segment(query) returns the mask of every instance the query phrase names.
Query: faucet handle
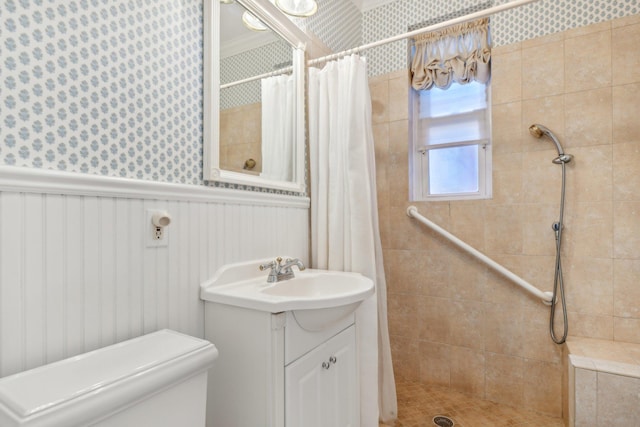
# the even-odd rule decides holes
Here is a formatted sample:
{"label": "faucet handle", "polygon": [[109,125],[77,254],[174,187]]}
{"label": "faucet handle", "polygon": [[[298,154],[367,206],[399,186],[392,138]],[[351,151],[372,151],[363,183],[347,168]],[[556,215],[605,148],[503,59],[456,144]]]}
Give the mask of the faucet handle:
{"label": "faucet handle", "polygon": [[275,268],[279,263],[276,263],[276,261],[271,261],[271,262],[259,265],[259,270],[262,271]]}

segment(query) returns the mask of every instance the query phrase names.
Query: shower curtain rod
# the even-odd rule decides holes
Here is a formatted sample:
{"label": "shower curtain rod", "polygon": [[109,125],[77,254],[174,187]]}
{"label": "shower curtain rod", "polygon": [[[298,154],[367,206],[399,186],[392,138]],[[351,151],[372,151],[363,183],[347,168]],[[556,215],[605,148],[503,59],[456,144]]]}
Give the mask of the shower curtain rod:
{"label": "shower curtain rod", "polygon": [[461,249],[465,251],[490,267],[541,300],[545,305],[550,305],[553,298],[553,293],[542,291],[481,252],[439,226],[420,214],[415,206],[409,206],[406,212],[408,216],[417,220],[441,236],[447,239]]}
{"label": "shower curtain rod", "polygon": [[292,72],[293,68],[292,65],[284,68],[267,73],[251,77],[241,80],[220,85],[220,89],[223,89],[235,86],[241,84],[265,78],[279,75],[287,73]]}
{"label": "shower curtain rod", "polygon": [[539,1],[540,0],[516,0],[501,5],[495,6],[479,11],[438,23],[422,28],[395,36],[366,44],[340,52],[313,59],[307,61],[307,65],[309,66],[339,58],[360,52],[375,47],[413,37],[424,33],[433,31],[461,23],[487,17],[494,14],[531,3]]}

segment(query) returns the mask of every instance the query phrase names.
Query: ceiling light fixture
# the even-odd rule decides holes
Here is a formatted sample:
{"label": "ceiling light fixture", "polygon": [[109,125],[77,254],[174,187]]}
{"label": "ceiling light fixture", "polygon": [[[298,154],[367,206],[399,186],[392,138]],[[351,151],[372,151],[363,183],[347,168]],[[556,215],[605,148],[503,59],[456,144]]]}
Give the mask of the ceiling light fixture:
{"label": "ceiling light fixture", "polygon": [[317,12],[318,8],[316,0],[275,0],[275,3],[278,8],[286,14],[297,17],[308,17],[313,15]]}
{"label": "ceiling light fixture", "polygon": [[[312,16],[317,12],[318,8],[317,2],[314,0],[269,0],[285,14],[292,17],[301,18],[306,18]],[[251,30],[256,31],[264,31],[268,29],[261,21],[252,14],[248,12],[244,12],[242,16],[242,20],[245,26]],[[221,3],[226,4],[234,3],[234,0],[220,0]]]}
{"label": "ceiling light fixture", "polygon": [[245,11],[242,16],[242,20],[245,26],[249,29],[253,31],[265,31],[269,28],[265,25],[261,21],[248,11]]}

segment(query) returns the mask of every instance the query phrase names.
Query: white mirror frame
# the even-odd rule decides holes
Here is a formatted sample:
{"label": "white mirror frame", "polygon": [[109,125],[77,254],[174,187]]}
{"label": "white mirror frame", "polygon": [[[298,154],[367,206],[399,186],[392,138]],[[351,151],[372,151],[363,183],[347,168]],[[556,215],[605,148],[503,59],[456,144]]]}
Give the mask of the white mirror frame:
{"label": "white mirror frame", "polygon": [[305,50],[309,40],[306,34],[288,19],[268,0],[235,0],[263,22],[292,46],[293,54],[292,66],[295,77],[296,95],[294,100],[296,149],[294,170],[296,179],[292,182],[271,180],[259,176],[224,170],[220,169],[220,27],[220,0],[204,0],[204,89],[203,170],[204,180],[274,189],[301,193],[305,191],[305,115],[304,100]]}

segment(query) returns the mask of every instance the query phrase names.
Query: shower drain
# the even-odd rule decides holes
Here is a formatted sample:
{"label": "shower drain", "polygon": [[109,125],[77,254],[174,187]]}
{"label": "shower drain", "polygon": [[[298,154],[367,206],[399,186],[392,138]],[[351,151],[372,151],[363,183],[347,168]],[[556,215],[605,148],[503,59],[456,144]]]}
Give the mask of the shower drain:
{"label": "shower drain", "polygon": [[456,424],[454,422],[451,418],[444,416],[435,416],[433,419],[434,426],[435,425],[439,427],[452,427]]}

